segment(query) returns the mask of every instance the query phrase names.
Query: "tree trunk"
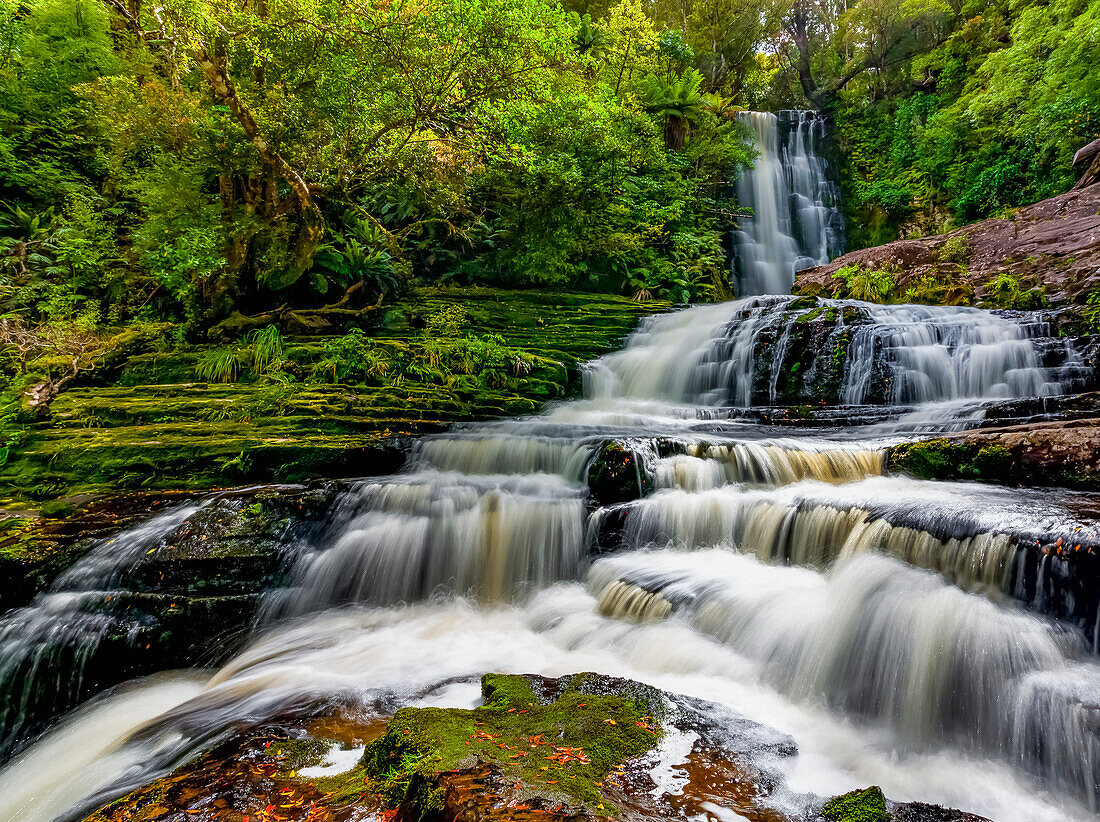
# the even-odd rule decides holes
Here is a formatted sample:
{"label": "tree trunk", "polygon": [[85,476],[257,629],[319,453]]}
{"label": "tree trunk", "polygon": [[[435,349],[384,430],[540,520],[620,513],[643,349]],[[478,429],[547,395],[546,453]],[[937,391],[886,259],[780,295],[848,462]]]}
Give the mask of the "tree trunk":
{"label": "tree trunk", "polygon": [[687,125],[684,118],[676,116],[669,116],[666,122],[665,129],[665,142],[666,148],[678,151],[682,148],[686,140]]}
{"label": "tree trunk", "polygon": [[249,110],[240,99],[224,64],[210,56],[204,47],[200,45],[193,50],[195,59],[202,69],[207,82],[215,94],[229,109],[270,171],[283,178],[293,191],[297,201],[302,223],[290,255],[291,275],[282,279],[286,285],[294,282],[310,267],[314,255],[324,236],[325,225],[323,216],[303,178],[266,140]]}
{"label": "tree trunk", "polygon": [[1077,152],[1073,161],[1074,167],[1091,159],[1084,173],[1071,190],[1083,189],[1100,181],[1100,138],[1087,145]]}

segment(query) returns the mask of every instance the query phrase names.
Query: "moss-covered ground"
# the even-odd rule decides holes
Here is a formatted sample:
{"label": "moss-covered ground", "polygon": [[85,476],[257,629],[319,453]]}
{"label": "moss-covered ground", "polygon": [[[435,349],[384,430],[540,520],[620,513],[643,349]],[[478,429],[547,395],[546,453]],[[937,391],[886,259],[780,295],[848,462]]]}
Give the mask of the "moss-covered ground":
{"label": "moss-covered ground", "polygon": [[[333,337],[293,337],[285,339],[285,365],[272,380],[243,374],[234,382],[204,382],[202,364],[219,347],[162,345],[131,353],[108,374],[80,381],[53,400],[49,419],[19,423],[11,433],[15,441],[0,472],[0,506],[40,510],[44,504],[63,505],[74,496],[113,493],[128,489],[200,488],[272,480],[296,481],[319,476],[358,476],[389,472],[399,465],[406,437],[438,431],[453,423],[536,412],[547,401],[568,396],[580,389],[578,363],[617,348],[642,316],[668,307],[659,303],[641,304],[610,295],[435,288],[419,290],[380,312],[362,332],[366,342],[353,352],[334,353]],[[440,358],[467,357],[461,368]],[[434,318],[442,316],[450,323],[442,332]],[[484,366],[485,357],[507,360]]]}

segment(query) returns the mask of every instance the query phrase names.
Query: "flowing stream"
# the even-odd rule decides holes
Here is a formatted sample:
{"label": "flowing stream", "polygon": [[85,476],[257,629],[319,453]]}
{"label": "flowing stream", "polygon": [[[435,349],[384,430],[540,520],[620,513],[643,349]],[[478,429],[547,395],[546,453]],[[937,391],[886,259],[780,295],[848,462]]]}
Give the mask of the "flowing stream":
{"label": "flowing stream", "polygon": [[[360,481],[335,502],[321,534],[294,547],[288,582],[267,594],[253,642],[220,670],[161,674],[114,690],[71,713],[0,771],[0,820],[70,820],[175,766],[237,729],[289,711],[345,700],[380,714],[438,693],[440,685],[491,670],[549,674],[595,669],[716,701],[794,737],[800,753],[781,766],[784,788],[775,798],[797,811],[806,798],[878,783],[889,797],[961,807],[1002,822],[1092,820],[1100,803],[1100,666],[1096,652],[1098,594],[1092,580],[1041,547],[1066,538],[1090,556],[1100,545],[1100,506],[1090,494],[918,480],[888,474],[886,448],[918,432],[964,429],[1002,408],[1042,404],[1091,387],[1092,373],[1072,341],[1058,338],[1041,315],[759,297],[650,317],[621,350],[589,365],[585,396],[527,419],[464,426],[417,443],[402,474]],[[25,613],[1,624],[0,653],[12,655],[14,619],[46,632],[62,627],[50,598],[114,585],[127,560],[119,552],[117,565],[58,585]],[[610,446],[633,460],[632,492],[614,496],[588,479]],[[811,403],[826,415],[811,427],[767,425],[769,410]],[[182,510],[118,538],[127,555],[145,550]],[[467,704],[464,691],[441,702]]]}

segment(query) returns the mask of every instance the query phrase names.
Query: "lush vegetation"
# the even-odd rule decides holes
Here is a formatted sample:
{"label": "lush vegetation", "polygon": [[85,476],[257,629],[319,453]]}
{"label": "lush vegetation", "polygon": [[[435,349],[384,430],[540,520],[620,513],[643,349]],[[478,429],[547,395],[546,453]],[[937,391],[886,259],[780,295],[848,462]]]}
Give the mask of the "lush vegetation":
{"label": "lush vegetation", "polygon": [[[55,398],[74,387],[113,384],[135,354],[176,352],[191,357],[176,377],[215,386],[256,385],[255,402],[223,413],[245,420],[292,406],[290,384],[434,391],[465,398],[486,390],[531,398],[560,393],[562,382],[535,353],[553,341],[518,346],[456,315],[420,316],[415,338],[379,343],[393,308],[417,288],[477,285],[548,292],[563,289],[650,301],[686,302],[728,297],[725,241],[739,214],[728,183],[755,155],[735,113],[744,108],[814,107],[832,115],[852,244],[859,245],[991,214],[1068,188],[1073,150],[1095,137],[1100,109],[1100,0],[930,0],[809,3],[803,0],[171,0],[0,0],[0,465],[28,442],[26,423],[49,419]],[[843,269],[833,293],[883,301],[975,302],[964,248],[945,248],[934,275],[899,287],[894,271]],[[983,304],[1035,308],[1046,298],[1032,283],[1004,278],[982,285]]]}
{"label": "lush vegetation", "polygon": [[803,0],[624,0],[618,3],[541,0],[448,0],[354,3],[343,0],[173,0],[155,6],[138,0],[4,0],[0,7],[0,310],[26,324],[69,323],[85,329],[140,319],[179,321],[192,336],[242,313],[225,331],[238,335],[283,317],[280,307],[312,312],[303,321],[324,329],[393,296],[412,280],[581,288],[684,301],[724,295],[723,237],[736,215],[724,184],[753,154],[733,115],[738,108],[818,107],[834,116],[855,245],[983,216],[1065,190],[1072,182],[1071,154],[1096,135],[1100,106],[1100,3],[1086,0],[930,0],[811,4]]}
{"label": "lush vegetation", "polygon": [[[685,300],[704,298],[723,282],[722,235],[732,212],[722,204],[724,182],[752,156],[725,100],[707,94],[687,47],[644,14],[639,1],[619,4],[597,25],[546,0],[440,0],[362,4],[333,0],[255,3],[213,0],[176,0],[156,6],[135,0],[5,0],[0,25],[0,200],[4,205],[0,308],[31,321],[115,323],[136,318],[171,318],[201,331],[239,312],[261,316],[287,304],[299,309],[362,309],[390,297],[412,279],[565,286]],[[311,316],[319,327],[340,314]]]}
{"label": "lush vegetation", "polygon": [[[1094,0],[979,0],[924,3],[924,27],[916,27],[885,49],[882,69],[857,76],[826,104],[835,121],[843,165],[843,191],[852,229],[849,241],[856,246],[874,245],[897,237],[933,233],[1067,191],[1076,179],[1071,162],[1076,151],[1100,135],[1100,4]],[[816,56],[825,65],[841,66],[841,51],[849,48],[851,32],[840,30]],[[900,16],[910,4],[880,3]]]}

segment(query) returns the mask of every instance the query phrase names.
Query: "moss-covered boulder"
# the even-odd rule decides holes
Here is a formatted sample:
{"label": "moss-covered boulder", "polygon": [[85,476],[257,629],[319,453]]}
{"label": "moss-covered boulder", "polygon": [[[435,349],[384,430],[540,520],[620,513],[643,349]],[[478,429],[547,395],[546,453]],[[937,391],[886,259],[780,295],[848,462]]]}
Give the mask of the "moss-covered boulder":
{"label": "moss-covered boulder", "polygon": [[1059,422],[1045,422],[976,431],[897,445],[890,449],[889,464],[892,469],[923,478],[938,479],[973,479],[1022,486],[1058,486],[1091,491],[1100,490],[1100,427],[1095,418]]}
{"label": "moss-covered boulder", "polygon": [[[365,769],[388,806],[399,807],[399,817],[420,820],[444,814],[457,772],[475,769],[484,781],[509,785],[509,801],[529,804],[538,799],[543,806],[567,806],[599,815],[612,811],[612,805],[602,792],[606,779],[626,762],[650,751],[662,737],[666,702],[659,691],[637,683],[616,682],[596,675],[583,674],[554,681],[518,676],[486,675],[482,680],[484,704],[476,709],[405,708],[397,712],[384,735],[369,746],[364,756]],[[468,784],[462,792],[475,790]]]}
{"label": "moss-covered boulder", "polygon": [[899,803],[888,801],[879,786],[872,786],[864,789],[858,789],[831,799],[822,806],[820,816],[829,822],[991,822],[985,818],[963,811],[920,802]]}
{"label": "moss-covered boulder", "polygon": [[978,479],[997,482],[1008,481],[1012,475],[1013,457],[1007,448],[998,444],[967,441],[944,438],[937,438],[893,446],[889,453],[889,468],[922,478],[942,480],[947,479]]}
{"label": "moss-covered boulder", "polygon": [[822,808],[821,815],[831,822],[891,822],[891,817],[887,810],[885,796],[879,787],[873,786],[865,789],[853,791],[830,799]]}

